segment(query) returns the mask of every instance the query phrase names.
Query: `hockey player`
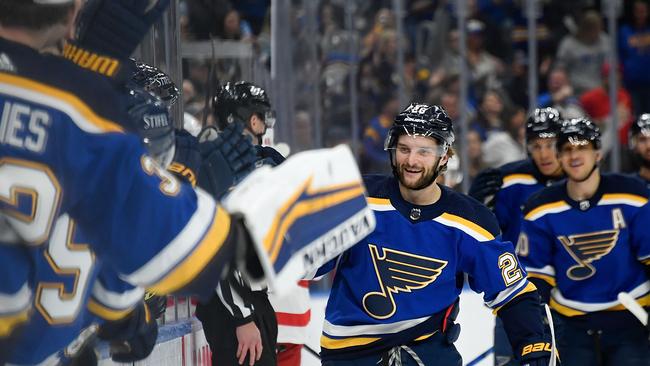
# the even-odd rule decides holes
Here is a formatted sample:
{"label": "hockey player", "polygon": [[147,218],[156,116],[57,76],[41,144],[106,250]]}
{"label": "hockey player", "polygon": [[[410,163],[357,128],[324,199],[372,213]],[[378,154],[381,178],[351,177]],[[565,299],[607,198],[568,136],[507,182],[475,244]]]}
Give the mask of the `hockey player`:
{"label": "hockey player", "polygon": [[413,103],[397,116],[386,141],[394,177],[372,176],[365,177],[369,203],[375,212],[377,223],[376,230],[364,240],[318,271],[319,276],[336,267],[337,272],[327,305],[321,343],[323,365],[459,365],[462,359],[453,344],[459,333],[459,326],[454,324],[465,272],[469,277],[470,286],[477,292],[484,292],[485,303],[502,319],[519,358],[524,364],[544,366],[548,364],[552,348],[544,332],[541,309],[535,287],[527,281],[525,271],[520,266],[511,243],[501,241],[498,224],[491,212],[475,200],[435,183],[436,177],[446,168],[454,139],[451,120],[443,109],[437,106]]}
{"label": "hockey player", "polygon": [[[39,53],[40,49],[58,44],[71,32],[80,1],[64,0],[3,0],[0,5],[0,213],[29,253],[33,265],[29,269],[34,293],[31,318],[19,338],[30,340],[30,349],[11,349],[10,363],[56,363],[61,357],[60,351],[73,353],[92,330],[80,331],[91,289],[100,270],[107,266],[131,285],[152,289],[157,293],[196,294],[205,299],[213,292],[217,282],[234,265],[255,277],[263,276],[253,244],[264,254],[261,237],[270,231],[277,209],[267,209],[265,221],[253,223],[246,206],[231,200],[234,212],[249,216],[250,232],[239,215],[230,215],[205,192],[182,183],[161,168],[146,154],[139,137],[124,130],[129,121],[123,98],[118,89],[124,61],[164,10],[169,1],[96,0],[91,2],[85,29],[102,28],[95,38],[80,37],[76,46],[69,46],[65,53],[74,63],[56,56]],[[283,223],[283,230],[292,230],[294,241],[288,244],[282,235],[276,242],[276,250],[283,254],[313,240],[297,233],[292,222]],[[349,195],[328,208],[346,217],[353,212],[342,205],[349,204],[363,210],[363,198],[360,192],[356,197]],[[323,159],[308,166],[309,173],[321,177],[314,189],[341,182],[341,178],[329,181],[322,174],[331,163]],[[272,194],[256,194],[255,199],[271,207],[282,206],[277,190]],[[333,228],[331,215],[324,215],[312,229],[326,234]],[[257,181],[264,182],[276,173],[269,169],[256,175]],[[288,190],[304,189],[304,182],[289,179]],[[6,314],[15,303],[0,301],[0,314]],[[0,329],[7,329],[13,319],[1,317]],[[109,57],[97,52],[114,50],[117,45],[120,49]],[[129,28],[121,29],[114,19],[129,23]],[[312,217],[323,211],[313,210],[302,218]],[[239,200],[246,199],[245,192],[239,192]],[[271,269],[279,271],[281,263]],[[270,261],[262,255],[263,263]]]}
{"label": "hockey player", "polygon": [[558,317],[560,333],[558,340],[559,350],[563,363],[574,366],[638,366],[650,364],[650,348],[647,331],[633,315],[622,307],[616,296],[621,291],[629,292],[643,306],[650,306],[650,284],[647,271],[650,267],[650,232],[647,227],[650,220],[650,208],[645,187],[636,179],[615,174],[602,174],[599,168],[601,139],[598,127],[589,120],[581,118],[563,122],[557,140],[557,147],[560,163],[567,177],[566,181],[543,189],[529,199],[525,206],[519,254],[531,281],[537,285],[543,300],[548,302]]}
{"label": "hockey player", "polygon": [[[521,209],[528,198],[534,193],[563,177],[563,173],[559,164],[555,148],[556,138],[561,122],[559,112],[553,108],[541,108],[535,110],[528,118],[526,125],[526,139],[529,158],[524,160],[507,164],[497,169],[490,169],[480,174],[474,181],[470,190],[469,195],[480,201],[491,205],[503,234],[503,240],[517,243],[523,218]],[[512,366],[518,364],[515,359],[501,320],[497,317],[495,329],[495,365],[500,366],[508,365]]]}
{"label": "hockey player", "polygon": [[649,112],[644,114],[640,115],[630,128],[630,136],[629,140],[630,146],[640,166],[637,176],[645,182],[650,191],[650,116]]}

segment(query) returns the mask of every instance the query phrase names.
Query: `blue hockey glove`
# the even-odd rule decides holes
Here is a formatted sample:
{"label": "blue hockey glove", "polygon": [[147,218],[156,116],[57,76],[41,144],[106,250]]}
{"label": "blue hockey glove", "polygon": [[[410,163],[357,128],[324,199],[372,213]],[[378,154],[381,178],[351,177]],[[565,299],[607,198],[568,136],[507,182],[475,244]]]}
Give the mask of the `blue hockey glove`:
{"label": "blue hockey glove", "polygon": [[153,24],[159,20],[169,5],[170,0],[89,0],[84,7],[78,17],[76,35],[76,43],[79,47],[122,60],[126,60],[133,53]]}
{"label": "blue hockey glove", "polygon": [[185,130],[176,130],[175,154],[172,163],[167,169],[182,179],[191,183],[194,188],[197,183],[197,177],[199,174],[202,159],[198,139]]}
{"label": "blue hockey glove", "polygon": [[105,323],[100,328],[98,335],[100,339],[110,342],[110,351],[112,360],[116,362],[133,362],[144,359],[150,355],[155,345],[158,333],[158,326],[154,318],[145,303],[141,302],[126,318]]}
{"label": "blue hockey glove", "polygon": [[256,151],[252,144],[249,136],[243,135],[243,123],[233,123],[229,125],[214,138],[216,131],[213,127],[203,131],[200,136],[201,142],[199,146],[202,157],[202,163],[198,180],[198,185],[219,200],[232,186],[236,184],[255,168],[255,161],[257,160]]}
{"label": "blue hockey glove", "polygon": [[500,189],[503,182],[503,176],[500,170],[490,168],[479,173],[475,178],[469,190],[468,195],[472,197],[485,205],[493,211],[495,202],[495,195]]}

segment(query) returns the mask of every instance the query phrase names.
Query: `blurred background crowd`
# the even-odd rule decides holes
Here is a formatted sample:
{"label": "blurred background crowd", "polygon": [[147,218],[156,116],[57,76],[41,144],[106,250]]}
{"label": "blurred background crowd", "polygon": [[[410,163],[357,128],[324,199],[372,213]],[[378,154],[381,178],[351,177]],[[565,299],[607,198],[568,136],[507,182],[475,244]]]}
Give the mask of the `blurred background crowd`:
{"label": "blurred background crowd", "polygon": [[[274,10],[270,0],[182,0],[180,6],[184,110],[202,123],[210,123],[211,117],[203,114],[207,94],[215,83],[248,79],[266,87],[278,112],[275,140],[289,143],[292,152],[347,142],[354,148],[364,173],[388,171],[387,154],[383,150],[384,137],[396,114],[411,100],[443,105],[455,122],[465,115],[463,139],[459,153],[465,156],[467,183],[483,168],[494,167],[525,157],[524,126],[528,111],[536,107],[554,106],[567,118],[588,116],[605,131],[605,152],[615,147],[620,149],[620,170],[635,169],[626,157],[627,130],[633,118],[643,112],[650,112],[650,31],[649,2],[642,0],[537,0],[535,4],[535,98],[530,98],[528,27],[527,0],[465,0],[463,21],[459,22],[458,1],[446,0],[279,0]],[[615,43],[611,41],[606,12],[611,1],[616,3]],[[611,108],[608,85],[612,71],[618,78],[617,103]],[[461,80],[467,80],[466,101],[461,101]],[[609,56],[614,51],[618,61],[614,70],[610,67]],[[466,49],[460,50],[461,26],[466,40]],[[282,87],[271,84],[274,77],[283,79]],[[272,28],[271,19],[282,19]],[[271,16],[285,9],[284,16]],[[617,131],[611,125],[615,116]]]}

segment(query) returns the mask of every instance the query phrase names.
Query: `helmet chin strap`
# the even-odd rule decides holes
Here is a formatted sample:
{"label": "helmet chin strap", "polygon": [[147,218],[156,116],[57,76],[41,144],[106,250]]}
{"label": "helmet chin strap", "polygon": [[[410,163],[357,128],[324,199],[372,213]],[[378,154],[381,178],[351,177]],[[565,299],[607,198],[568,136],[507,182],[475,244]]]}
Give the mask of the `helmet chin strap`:
{"label": "helmet chin strap", "polygon": [[599,164],[600,163],[596,162],[589,173],[586,177],[580,180],[576,180],[576,182],[580,183],[585,181],[588,180],[595,171],[599,166]]}

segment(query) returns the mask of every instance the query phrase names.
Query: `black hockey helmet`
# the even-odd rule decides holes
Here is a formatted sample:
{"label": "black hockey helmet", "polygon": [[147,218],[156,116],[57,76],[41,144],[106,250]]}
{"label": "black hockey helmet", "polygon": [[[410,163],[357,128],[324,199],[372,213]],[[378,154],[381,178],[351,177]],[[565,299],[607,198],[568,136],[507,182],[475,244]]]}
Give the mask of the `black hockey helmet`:
{"label": "black hockey helmet", "polygon": [[538,108],[527,118],[526,127],[526,141],[529,142],[534,139],[539,138],[552,138],[557,137],[562,121],[558,110],[551,107],[545,108]]}
{"label": "black hockey helmet", "polygon": [[130,119],[132,129],[139,135],[150,156],[156,160],[161,166],[166,168],[172,161],[175,151],[175,133],[169,110],[166,104],[158,97],[143,89],[134,89],[129,91],[128,96],[127,108]]}
{"label": "black hockey helmet", "polygon": [[443,108],[439,106],[420,103],[411,103],[407,108],[396,116],[393,124],[388,133],[384,146],[385,150],[395,147],[399,136],[405,134],[412,136],[421,136],[434,138],[446,151],[453,143],[455,138],[451,119]]}
{"label": "black hockey helmet", "polygon": [[563,122],[560,128],[556,144],[557,150],[560,151],[563,145],[568,142],[574,144],[579,144],[584,141],[592,143],[595,149],[600,149],[601,145],[601,135],[599,127],[587,118],[575,118]]}
{"label": "black hockey helmet", "polygon": [[640,134],[642,134],[646,136],[650,136],[650,113],[644,113],[639,116],[633,123],[630,128],[630,142],[632,139]]}
{"label": "black hockey helmet", "polygon": [[136,61],[135,66],[136,70],[132,76],[132,81],[136,86],[149,92],[158,97],[170,107],[175,104],[179,96],[179,90],[169,76],[161,71],[160,69],[148,64]]}
{"label": "black hockey helmet", "polygon": [[220,128],[223,128],[226,124],[231,123],[236,119],[242,121],[247,124],[253,114],[258,114],[259,117],[263,119],[267,128],[273,127],[275,120],[275,116],[270,104],[266,91],[262,88],[252,83],[245,81],[241,81],[234,83],[228,83],[217,90],[213,103],[214,112],[219,120]]}

